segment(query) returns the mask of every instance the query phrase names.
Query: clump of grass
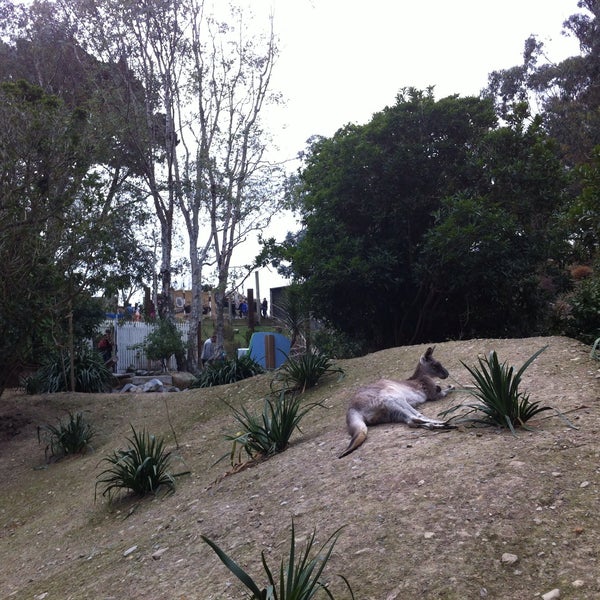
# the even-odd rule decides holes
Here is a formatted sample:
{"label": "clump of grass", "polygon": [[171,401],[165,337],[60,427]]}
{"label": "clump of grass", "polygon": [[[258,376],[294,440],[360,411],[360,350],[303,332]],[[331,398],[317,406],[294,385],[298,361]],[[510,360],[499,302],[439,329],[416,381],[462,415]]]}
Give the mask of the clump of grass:
{"label": "clump of grass", "polygon": [[93,427],[86,421],[81,412],[79,412],[75,415],[69,412],[69,418],[67,422],[59,421],[58,426],[47,424],[38,428],[38,440],[41,444],[43,438],[47,444],[45,452],[47,460],[50,457],[58,457],[76,454],[80,454],[86,451],[92,438],[95,434]]}
{"label": "clump of grass", "polygon": [[261,365],[248,355],[237,357],[230,359],[219,360],[207,365],[200,373],[190,387],[195,388],[203,388],[233,383],[265,372]]}
{"label": "clump of grass", "polygon": [[[322,592],[328,599],[335,600],[334,596],[320,578],[330,558],[341,530],[335,531],[321,547],[311,559],[311,555],[315,542],[315,530],[308,540],[305,548],[296,561],[296,545],[294,524],[292,520],[290,551],[287,561],[282,557],[279,569],[279,580],[277,584],[273,572],[266,561],[264,552],[260,553],[264,572],[268,583],[266,587],[262,587],[231,558],[213,541],[202,534],[203,541],[209,545],[225,565],[244,585],[252,594],[251,599],[256,600],[309,600],[316,597],[317,593]],[[346,578],[340,575],[344,582],[352,599],[355,599],[352,590]]]}
{"label": "clump of grass", "polygon": [[149,434],[144,428],[140,434],[131,426],[133,437],[127,439],[130,445],[126,450],[119,450],[103,459],[111,465],[99,474],[96,484],[96,492],[99,485],[104,485],[103,495],[112,499],[114,492],[128,491],[141,497],[151,493],[156,494],[160,487],[167,488],[167,494],[175,491],[175,481],[170,472],[170,452],[165,451],[163,438],[158,438]]}
{"label": "clump of grass", "polygon": [[321,404],[313,403],[301,407],[301,397],[290,390],[285,390],[280,392],[278,397],[274,395],[265,398],[262,412],[258,415],[252,414],[244,406],[239,410],[229,404],[235,418],[242,427],[241,431],[225,438],[233,443],[231,458],[232,465],[234,465],[236,452],[238,446],[247,454],[249,458],[255,460],[268,457],[284,451],[289,444],[289,440],[295,429],[300,430],[299,424],[303,417],[313,408]]}
{"label": "clump of grass", "polygon": [[327,374],[338,373],[341,378],[344,374],[344,370],[338,367],[334,367],[332,361],[325,355],[318,353],[308,352],[298,357],[288,357],[286,361],[280,368],[275,377],[274,381],[282,381],[288,389],[299,390],[303,392],[307,389],[316,386],[322,377]]}
{"label": "clump of grass", "polygon": [[500,362],[495,351],[490,352],[486,357],[478,359],[479,366],[472,367],[462,363],[474,379],[474,389],[465,390],[476,398],[479,402],[462,404],[451,408],[442,414],[443,417],[460,408],[469,408],[468,412],[458,418],[462,422],[468,422],[502,427],[510,429],[514,433],[517,428],[521,427],[526,428],[526,422],[536,415],[544,411],[551,410],[549,406],[539,406],[539,402],[531,402],[528,394],[520,389],[521,381],[524,372],[531,364],[548,347],[546,346],[535,352],[516,373],[513,367]]}

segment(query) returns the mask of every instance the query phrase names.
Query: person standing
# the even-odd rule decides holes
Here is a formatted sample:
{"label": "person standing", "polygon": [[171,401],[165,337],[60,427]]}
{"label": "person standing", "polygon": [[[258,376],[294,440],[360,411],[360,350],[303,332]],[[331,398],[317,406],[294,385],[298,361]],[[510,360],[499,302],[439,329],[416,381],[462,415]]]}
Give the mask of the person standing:
{"label": "person standing", "polygon": [[261,314],[263,318],[267,318],[268,303],[266,298],[264,298],[261,304]]}
{"label": "person standing", "polygon": [[112,362],[112,354],[113,346],[111,333],[111,329],[106,329],[104,335],[100,339],[98,344],[98,348],[100,351],[104,361],[107,366]]}
{"label": "person standing", "polygon": [[214,334],[204,342],[201,357],[202,366],[204,367],[207,363],[210,364],[214,359],[217,348],[216,344],[217,338],[216,334]]}

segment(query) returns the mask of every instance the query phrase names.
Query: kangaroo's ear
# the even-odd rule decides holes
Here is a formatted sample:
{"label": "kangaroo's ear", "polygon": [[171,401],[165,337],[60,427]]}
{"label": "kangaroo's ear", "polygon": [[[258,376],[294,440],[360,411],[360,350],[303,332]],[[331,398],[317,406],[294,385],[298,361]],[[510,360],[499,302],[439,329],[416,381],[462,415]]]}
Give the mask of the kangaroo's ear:
{"label": "kangaroo's ear", "polygon": [[425,359],[429,359],[432,355],[435,347],[429,347],[426,351],[424,355]]}

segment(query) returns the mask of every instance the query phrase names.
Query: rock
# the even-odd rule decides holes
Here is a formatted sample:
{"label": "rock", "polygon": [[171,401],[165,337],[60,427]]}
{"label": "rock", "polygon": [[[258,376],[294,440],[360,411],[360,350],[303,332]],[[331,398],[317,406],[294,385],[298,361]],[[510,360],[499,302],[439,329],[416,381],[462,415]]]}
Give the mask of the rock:
{"label": "rock", "polygon": [[154,378],[145,383],[141,388],[141,391],[146,392],[160,392],[164,391],[164,384],[160,379]]}
{"label": "rock", "polygon": [[503,553],[501,559],[502,563],[509,564],[513,564],[517,562],[518,560],[518,556],[514,554],[508,553]]}
{"label": "rock", "polygon": [[166,546],[165,548],[161,548],[156,551],[152,554],[152,558],[155,560],[160,560],[162,556],[167,550]]}
{"label": "rock", "polygon": [[580,579],[576,580],[571,583],[572,587],[577,588],[583,587],[585,584],[586,583],[582,580],[578,580]]}
{"label": "rock", "polygon": [[131,383],[126,383],[120,391],[120,393],[127,393],[132,392],[137,390],[137,386]]}
{"label": "rock", "polygon": [[195,381],[196,377],[192,374],[188,372],[171,372],[172,380],[173,385],[181,389],[185,389],[189,388],[191,384]]}
{"label": "rock", "polygon": [[138,546],[136,545],[133,546],[124,551],[123,556],[126,557],[128,556],[137,550]]}
{"label": "rock", "polygon": [[542,595],[542,600],[555,600],[560,598],[560,590],[556,588]]}

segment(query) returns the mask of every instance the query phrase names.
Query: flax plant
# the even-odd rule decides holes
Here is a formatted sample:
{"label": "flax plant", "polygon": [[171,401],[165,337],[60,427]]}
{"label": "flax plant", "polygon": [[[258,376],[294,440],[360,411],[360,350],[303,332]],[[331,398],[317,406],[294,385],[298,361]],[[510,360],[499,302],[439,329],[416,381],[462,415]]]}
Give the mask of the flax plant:
{"label": "flax plant", "polygon": [[148,433],[144,428],[140,434],[131,426],[133,437],[126,440],[131,444],[126,450],[119,450],[104,459],[110,466],[99,474],[96,484],[96,492],[99,485],[104,485],[103,496],[108,496],[110,500],[114,491],[129,491],[134,494],[141,497],[151,493],[155,494],[163,486],[169,494],[175,490],[175,482],[170,470],[170,452],[165,451],[163,438],[158,438]]}
{"label": "flax plant", "polygon": [[291,390],[285,390],[280,392],[278,397],[274,396],[265,398],[262,412],[258,415],[250,413],[244,406],[239,410],[229,404],[235,418],[242,427],[241,431],[233,435],[229,435],[225,438],[233,442],[231,458],[233,465],[236,449],[239,445],[251,459],[265,458],[284,451],[289,444],[289,440],[295,429],[300,430],[299,424],[303,417],[313,408],[321,403],[311,403],[304,406],[301,405],[301,397]]}
{"label": "flax plant", "polygon": [[47,442],[46,451],[46,457],[48,460],[48,454],[51,456],[63,456],[76,454],[80,454],[86,451],[92,438],[95,434],[93,427],[86,421],[81,411],[74,415],[69,412],[69,420],[65,422],[60,421],[56,426],[48,424],[38,428],[38,440],[41,444],[42,438]]}
{"label": "flax plant", "polygon": [[468,412],[459,418],[459,421],[509,428],[514,434],[516,429],[520,427],[527,428],[526,422],[536,415],[544,411],[551,410],[549,406],[539,406],[539,402],[530,401],[529,394],[519,389],[524,372],[541,353],[547,349],[546,345],[530,357],[517,372],[505,362],[500,364],[496,351],[492,351],[486,357],[478,359],[479,366],[472,367],[462,363],[474,379],[474,389],[466,390],[477,399],[477,403],[460,404],[442,413],[442,417],[460,408],[469,408]]}
{"label": "flax plant", "polygon": [[[244,585],[252,593],[251,600],[312,600],[320,591],[331,600],[336,599],[321,578],[326,565],[330,558],[341,529],[334,532],[311,559],[310,555],[315,545],[315,530],[308,540],[304,551],[296,558],[296,545],[294,524],[292,520],[290,551],[287,562],[282,558],[279,569],[278,584],[265,558],[264,551],[261,555],[262,565],[268,584],[264,589],[213,541],[205,536],[201,536],[204,542],[209,545],[225,565]],[[346,586],[352,600],[354,596],[351,588],[346,578],[340,575]]]}
{"label": "flax plant", "polygon": [[280,368],[273,382],[282,381],[287,388],[297,390],[303,392],[307,389],[316,386],[322,377],[327,374],[338,373],[341,378],[344,374],[343,369],[333,366],[331,359],[324,355],[319,353],[308,352],[297,358],[288,357],[286,361]]}

